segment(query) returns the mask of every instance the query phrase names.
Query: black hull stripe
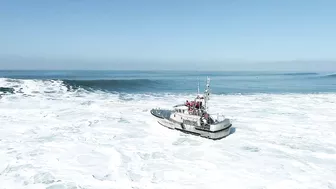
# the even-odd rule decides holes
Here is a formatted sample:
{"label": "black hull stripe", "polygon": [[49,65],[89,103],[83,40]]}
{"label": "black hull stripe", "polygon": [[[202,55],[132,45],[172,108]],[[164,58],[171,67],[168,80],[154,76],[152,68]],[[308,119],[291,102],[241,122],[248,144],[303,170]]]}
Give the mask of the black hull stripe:
{"label": "black hull stripe", "polygon": [[232,125],[231,123],[230,125],[220,130],[214,131],[206,130],[199,128],[195,127],[196,130],[199,130],[211,133],[215,133],[223,131],[228,129],[233,126]]}
{"label": "black hull stripe", "polygon": [[223,136],[218,138],[214,138],[203,136],[199,133],[192,132],[187,130],[183,130],[178,128],[171,128],[166,126],[162,124],[158,121],[158,123],[166,128],[173,130],[177,130],[184,133],[189,134],[193,134],[191,135],[197,136],[208,139],[215,140],[219,140],[227,137],[228,135]]}

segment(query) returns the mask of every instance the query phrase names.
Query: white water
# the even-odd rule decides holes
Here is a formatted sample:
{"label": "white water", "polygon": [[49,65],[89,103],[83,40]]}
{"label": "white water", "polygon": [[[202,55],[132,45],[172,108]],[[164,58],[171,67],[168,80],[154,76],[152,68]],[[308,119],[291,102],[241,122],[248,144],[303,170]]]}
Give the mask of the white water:
{"label": "white water", "polygon": [[[310,188],[336,188],[336,94],[321,94],[315,95],[293,94],[284,95],[212,96],[210,111],[222,112],[233,120],[235,132],[225,139],[214,141],[167,129],[157,124],[149,112],[151,108],[159,106],[167,108],[190,97],[175,95],[163,95],[158,97],[141,95],[129,95],[122,98],[118,95],[103,93],[67,92],[60,82],[46,83],[39,81],[21,81],[15,88],[23,88],[21,93],[10,95],[3,95],[0,102],[0,188],[46,188],[50,189],[63,188],[137,188],[141,189],[164,188],[253,188],[257,189]],[[1,79],[0,86],[12,87],[15,83]]]}

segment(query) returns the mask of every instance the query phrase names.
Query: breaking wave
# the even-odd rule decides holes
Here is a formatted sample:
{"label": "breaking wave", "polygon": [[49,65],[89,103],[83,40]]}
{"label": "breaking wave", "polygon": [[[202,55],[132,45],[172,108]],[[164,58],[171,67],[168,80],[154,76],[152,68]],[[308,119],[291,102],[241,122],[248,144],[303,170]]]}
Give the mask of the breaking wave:
{"label": "breaking wave", "polygon": [[306,76],[314,75],[318,75],[318,73],[312,72],[301,72],[303,73],[297,72],[299,73],[285,73],[282,75],[296,76],[305,76],[308,75]]}
{"label": "breaking wave", "polygon": [[336,78],[336,73],[332,73],[334,74],[330,74],[323,76],[325,77],[332,78]]}
{"label": "breaking wave", "polygon": [[164,81],[145,79],[118,79],[112,80],[108,79],[110,80],[62,80],[64,84],[70,88],[74,89],[83,88],[89,90],[96,90],[111,91],[115,91],[130,92],[131,90],[138,91],[142,91],[146,89],[153,89],[158,88],[162,85]]}
{"label": "breaking wave", "polygon": [[128,93],[141,92],[156,91],[165,86],[165,81],[161,80],[140,79],[136,79],[102,80],[56,80],[48,79],[44,80],[38,79],[16,79],[0,78],[0,94],[4,94],[23,93],[27,94],[48,93],[65,92],[84,91],[91,92],[95,91],[116,92],[124,92]]}
{"label": "breaking wave", "polygon": [[[197,90],[197,80],[186,76],[182,77],[181,76],[173,78],[169,77],[158,78],[149,76],[146,78],[139,78],[127,79],[123,78],[107,79],[54,79],[50,78],[40,79],[26,79],[0,78],[0,95],[19,93],[34,95],[40,93],[59,93],[84,91],[87,92],[102,92],[121,93],[134,94],[138,93],[145,94],[171,93],[178,94],[194,94]],[[280,77],[271,78],[265,77],[235,77],[231,78],[227,77],[212,77],[214,81],[212,84],[212,94],[257,94],[262,93],[266,94],[275,93],[322,93],[335,92],[335,80],[336,74],[319,74],[315,76],[314,73],[286,73],[294,75],[305,75],[304,77],[296,76],[290,78]],[[203,89],[203,84],[201,80],[200,84],[201,92]],[[299,82],[300,87],[297,87]],[[311,76],[306,76],[310,74]],[[329,80],[325,78],[330,78]]]}
{"label": "breaking wave", "polygon": [[196,71],[195,73],[185,72],[187,73],[182,72],[178,74],[183,74],[186,76],[204,77],[208,76],[212,77],[215,76],[222,76],[226,77],[237,76],[307,76],[318,75],[318,73],[314,72],[279,72],[281,73],[277,72],[228,72],[216,71],[202,72],[198,72]]}

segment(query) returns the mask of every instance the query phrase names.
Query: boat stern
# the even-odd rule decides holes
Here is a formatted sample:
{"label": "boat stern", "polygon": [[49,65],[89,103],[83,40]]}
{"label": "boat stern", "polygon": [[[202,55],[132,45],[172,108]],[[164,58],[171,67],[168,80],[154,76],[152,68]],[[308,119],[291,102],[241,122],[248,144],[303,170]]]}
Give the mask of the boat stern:
{"label": "boat stern", "polygon": [[210,124],[210,126],[209,130],[212,132],[217,132],[222,130],[226,130],[231,128],[232,124],[230,120],[231,119],[225,118],[224,120]]}
{"label": "boat stern", "polygon": [[231,132],[232,124],[230,120],[228,119],[226,119],[222,121],[215,124],[210,125],[209,131],[205,134],[207,138],[215,140],[218,140],[227,137]]}

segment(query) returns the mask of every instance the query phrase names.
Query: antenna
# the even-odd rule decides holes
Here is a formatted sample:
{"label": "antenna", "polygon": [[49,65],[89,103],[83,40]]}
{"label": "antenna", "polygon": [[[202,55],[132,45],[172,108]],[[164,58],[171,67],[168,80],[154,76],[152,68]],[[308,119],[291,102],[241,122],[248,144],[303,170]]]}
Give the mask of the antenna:
{"label": "antenna", "polygon": [[198,80],[198,94],[200,94],[199,91],[199,77]]}
{"label": "antenna", "polygon": [[206,88],[205,92],[206,94],[205,93],[207,100],[209,100],[210,90],[210,79],[211,78],[207,77]]}
{"label": "antenna", "polygon": [[205,106],[206,112],[208,108],[207,105],[207,101],[209,100],[210,90],[210,79],[211,78],[207,77],[206,85],[205,94],[205,100],[204,98],[205,102]]}

